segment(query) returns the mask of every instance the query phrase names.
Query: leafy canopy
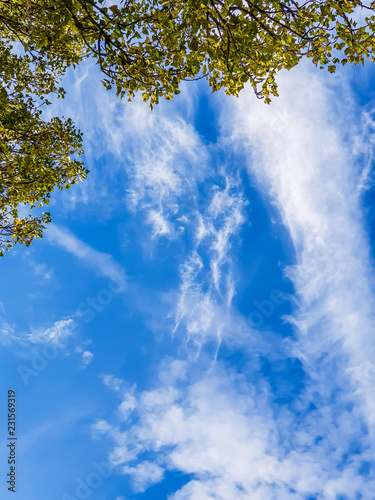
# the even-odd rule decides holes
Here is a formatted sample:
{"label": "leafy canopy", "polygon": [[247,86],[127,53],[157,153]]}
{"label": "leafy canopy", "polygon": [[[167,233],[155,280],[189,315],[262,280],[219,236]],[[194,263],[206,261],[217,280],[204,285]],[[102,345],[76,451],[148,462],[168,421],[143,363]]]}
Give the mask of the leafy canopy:
{"label": "leafy canopy", "polygon": [[104,81],[107,87],[115,85],[119,95],[132,97],[140,90],[151,104],[157,103],[160,96],[171,98],[177,93],[181,81],[206,76],[214,92],[223,86],[228,94],[237,95],[247,81],[251,82],[258,94],[268,102],[271,94],[278,95],[274,77],[281,68],[291,69],[305,56],[311,58],[316,65],[327,66],[332,73],[338,63],[364,63],[364,59],[374,54],[375,1],[368,6],[358,0],[287,1],[241,0],[124,0],[112,5],[113,1],[95,0],[11,0],[3,3],[4,17],[8,16],[8,23],[28,50],[44,51],[56,64],[56,59],[67,65],[88,55],[93,55],[106,77]]}
{"label": "leafy canopy", "polygon": [[[44,212],[34,215],[35,209],[48,205],[51,194],[55,188],[59,189],[68,188],[73,184],[86,177],[87,171],[77,157],[82,154],[82,138],[70,119],[53,118],[47,121],[42,118],[42,108],[50,103],[46,97],[53,92],[60,97],[64,97],[64,90],[58,87],[59,78],[68,66],[77,63],[81,58],[82,51],[71,36],[64,36],[64,30],[58,33],[59,45],[42,48],[36,32],[45,33],[47,28],[46,23],[49,18],[42,10],[31,24],[30,12],[25,11],[25,3],[21,6],[21,2],[1,2],[0,7],[0,25],[2,36],[0,42],[0,255],[17,243],[24,243],[28,246],[35,237],[41,238],[44,224],[50,222],[50,213]],[[53,25],[50,19],[49,37],[59,27]]]}
{"label": "leafy canopy", "polygon": [[81,135],[69,120],[55,118],[47,122],[42,119],[41,106],[48,104],[47,95],[55,92],[62,98],[64,93],[58,86],[60,77],[69,66],[74,66],[87,57],[94,57],[103,73],[103,83],[108,89],[115,87],[117,95],[131,99],[139,90],[151,108],[163,97],[170,100],[178,93],[182,81],[207,78],[214,92],[223,87],[226,93],[237,96],[248,81],[258,96],[269,102],[272,95],[277,96],[276,74],[282,69],[291,69],[305,56],[311,58],[314,64],[334,72],[338,63],[362,63],[369,57],[374,61],[375,1],[368,5],[358,0],[285,1],[245,0],[124,0],[116,2],[100,0],[0,0],[0,28],[2,33],[0,48],[0,149],[1,172],[0,183],[0,245],[11,246],[16,242],[29,244],[34,237],[40,237],[44,222],[49,222],[49,214],[19,219],[18,206],[23,203],[33,207],[46,205],[53,189],[68,187],[87,174],[81,162],[73,158],[81,153]]}

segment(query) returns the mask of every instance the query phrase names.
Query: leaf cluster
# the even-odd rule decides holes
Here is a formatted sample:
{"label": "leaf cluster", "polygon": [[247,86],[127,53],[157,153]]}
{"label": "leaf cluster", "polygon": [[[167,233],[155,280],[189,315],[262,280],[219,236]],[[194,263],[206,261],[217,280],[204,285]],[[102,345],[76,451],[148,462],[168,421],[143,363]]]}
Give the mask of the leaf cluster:
{"label": "leaf cluster", "polygon": [[375,40],[375,1],[368,6],[359,0],[278,1],[272,0],[122,0],[114,4],[107,0],[0,0],[0,254],[17,242],[29,244],[33,238],[42,236],[43,224],[49,221],[50,215],[21,217],[19,207],[26,204],[30,209],[47,205],[54,189],[68,188],[88,174],[78,157],[82,152],[82,137],[70,120],[55,118],[45,122],[41,111],[42,107],[49,104],[48,97],[52,92],[63,98],[64,90],[59,87],[60,78],[67,68],[77,64],[87,57],[94,57],[103,73],[103,83],[108,90],[114,87],[118,96],[132,99],[138,91],[151,108],[162,98],[171,99],[180,92],[181,82],[206,78],[213,92],[223,88],[227,94],[237,96],[247,82],[251,84],[257,96],[268,101],[277,94],[276,74],[283,69],[291,70],[304,57],[311,58],[314,64],[334,72],[338,64],[364,64],[366,57],[374,60]]}
{"label": "leaf cluster", "polygon": [[82,154],[82,137],[80,132],[76,130],[70,119],[53,118],[47,121],[42,118],[42,108],[50,103],[47,98],[51,93],[56,93],[59,97],[64,97],[64,90],[58,86],[60,76],[68,65],[78,62],[76,49],[71,51],[72,56],[64,61],[52,51],[38,48],[39,41],[23,41],[23,37],[20,7],[21,2],[15,2],[10,16],[9,9],[11,2],[7,2],[5,7],[1,4],[0,21],[3,36],[0,41],[0,256],[17,243],[25,243],[28,247],[34,238],[40,238],[45,224],[50,221],[50,213],[44,212],[40,215],[34,215],[35,209],[49,204],[50,196],[54,189],[64,189],[86,177],[87,171],[77,158]]}
{"label": "leaf cluster", "polygon": [[[326,66],[330,72],[334,72],[338,63],[364,63],[364,58],[373,56],[375,47],[374,36],[375,23],[374,4],[367,6],[359,0],[333,0],[297,2],[293,0],[281,1],[267,0],[122,0],[119,5],[106,6],[105,0],[71,0],[63,3],[69,12],[70,33],[76,30],[77,38],[96,59],[105,77],[103,82],[108,89],[114,86],[118,95],[132,98],[136,92],[141,91],[145,101],[149,100],[151,107],[159,102],[160,96],[169,99],[178,94],[181,81],[207,78],[214,92],[223,87],[226,93],[237,96],[247,82],[251,83],[257,95],[269,103],[271,95],[277,95],[276,74],[282,69],[291,69],[304,57],[310,57],[315,65]],[[369,14],[360,25],[355,19],[364,9]]]}

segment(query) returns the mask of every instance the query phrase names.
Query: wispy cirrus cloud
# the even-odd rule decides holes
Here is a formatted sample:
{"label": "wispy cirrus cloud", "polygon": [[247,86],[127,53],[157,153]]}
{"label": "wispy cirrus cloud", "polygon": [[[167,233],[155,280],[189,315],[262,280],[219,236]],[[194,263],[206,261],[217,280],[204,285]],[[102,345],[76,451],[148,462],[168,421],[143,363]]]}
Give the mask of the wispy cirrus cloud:
{"label": "wispy cirrus cloud", "polygon": [[61,347],[65,345],[66,341],[70,338],[75,335],[77,327],[76,321],[72,318],[67,318],[55,321],[52,325],[53,326],[37,328],[31,327],[29,333],[19,330],[15,325],[11,325],[2,317],[2,325],[0,329],[0,334],[1,342],[8,345],[14,342],[20,345],[29,347],[32,344],[54,344]]}
{"label": "wispy cirrus cloud", "polygon": [[[178,114],[174,104],[159,105],[151,114],[143,102],[121,103],[112,100],[107,92],[83,75],[81,85],[95,85],[95,90],[89,93],[95,97],[96,108],[89,111],[98,115],[91,123],[96,123],[97,132],[106,149],[112,152],[114,161],[111,167],[112,174],[108,174],[107,168],[98,167],[92,172],[94,176],[103,171],[99,192],[110,178],[116,177],[116,186],[123,186],[123,193],[117,196],[117,202],[125,205],[132,215],[142,214],[144,223],[151,228],[144,238],[145,246],[152,248],[160,237],[173,241],[184,238],[193,238],[194,251],[181,257],[180,271],[181,283],[180,288],[176,293],[178,305],[171,305],[170,313],[176,316],[175,331],[182,326],[187,332],[186,338],[197,352],[205,337],[219,339],[224,323],[228,325],[228,314],[235,291],[236,278],[230,253],[246,217],[245,213],[247,204],[236,168],[215,164],[217,152],[221,146],[207,146],[188,119],[187,113]],[[185,271],[195,259],[195,254],[202,259],[202,271],[195,282],[189,281]],[[207,311],[208,316],[214,311],[212,324],[203,319]],[[94,136],[89,135],[89,142],[95,141]],[[100,194],[96,193],[92,197],[96,199]]]}
{"label": "wispy cirrus cloud", "polygon": [[124,286],[126,282],[125,272],[122,266],[109,254],[98,251],[78,238],[71,232],[68,229],[60,227],[54,224],[50,224],[45,234],[46,239],[51,243],[61,247],[81,260],[85,265],[90,267],[96,271],[99,274],[110,279],[116,283]]}
{"label": "wispy cirrus cloud", "polygon": [[4,317],[2,316],[0,317],[1,321],[0,333],[1,343],[4,344],[9,344],[14,340],[18,340],[18,337],[15,332],[15,326],[6,321]]}
{"label": "wispy cirrus cloud", "polygon": [[[149,390],[137,391],[115,378],[105,378],[105,384],[122,393],[115,424],[100,420],[94,430],[113,439],[112,463],[133,479],[137,492],[163,479],[165,470],[181,471],[194,477],[170,498],[183,499],[313,498],[334,499],[340,496],[372,498],[375,487],[371,474],[362,472],[374,466],[374,452],[366,425],[372,425],[375,413],[373,388],[374,332],[372,270],[360,196],[368,182],[373,134],[361,130],[354,103],[342,92],[345,82],[330,91],[321,79],[302,68],[281,78],[281,96],[268,107],[243,94],[238,101],[230,100],[230,110],[224,110],[222,132],[228,147],[242,153],[252,177],[256,178],[259,189],[277,208],[294,244],[296,263],[285,271],[295,285],[295,309],[289,320],[294,326],[294,336],[285,341],[276,330],[268,337],[258,335],[263,357],[272,364],[277,339],[278,356],[299,358],[305,378],[297,394],[291,393],[288,403],[278,401],[259,361],[245,364],[241,374],[224,370],[217,360],[198,382],[185,363],[174,361],[175,375],[160,373],[160,383]],[[191,124],[175,114],[173,107],[161,107],[151,114],[138,101],[124,107],[116,102],[84,75],[77,82],[77,90],[87,81],[97,102],[94,108],[90,102],[89,155],[102,159],[102,144],[110,151],[103,166],[94,170],[82,201],[109,199],[118,207],[126,205],[133,215],[141,213],[150,229],[146,242],[163,237],[174,240],[186,234],[193,235],[192,248],[180,258],[178,289],[171,293],[170,309],[175,316],[174,331],[182,334],[184,346],[192,346],[194,364],[204,343],[213,340],[219,346],[225,332],[235,329],[239,314],[232,307],[237,278],[234,261],[246,205],[241,185],[232,169],[212,166],[211,151],[205,146]],[[57,243],[111,280],[117,269],[113,262],[60,228],[55,235]],[[218,173],[225,182],[201,193],[200,187]],[[89,106],[83,94],[77,95],[83,116]],[[110,183],[116,178],[116,197],[108,196]],[[364,116],[364,127],[372,126],[371,112]],[[239,342],[234,348],[249,349]]]}
{"label": "wispy cirrus cloud", "polygon": [[[347,120],[353,114],[353,105],[348,97],[344,102],[340,85],[329,91],[318,77],[300,71],[297,79],[285,79],[281,97],[267,109],[247,99],[246,113],[238,108],[231,115],[237,123],[231,139],[240,141],[249,158],[249,171],[256,175],[261,189],[267,191],[280,211],[283,221],[290,233],[296,252],[296,264],[287,270],[296,288],[296,312],[291,320],[295,326],[296,337],[291,346],[291,352],[301,360],[312,381],[311,391],[318,391],[323,395],[332,394],[339,389],[353,391],[356,387],[363,393],[366,407],[365,412],[369,425],[374,423],[374,394],[360,377],[361,367],[375,359],[375,343],[373,339],[375,320],[373,311],[374,295],[372,284],[373,271],[369,255],[369,241],[366,235],[359,188],[368,173],[359,159],[371,151],[362,136],[362,149],[352,145],[358,145],[356,138],[363,130],[357,120]],[[287,122],[278,127],[270,127],[274,115],[288,116]],[[352,385],[347,387],[349,372]]]}
{"label": "wispy cirrus cloud", "polygon": [[[246,363],[240,372],[228,368],[217,358],[207,370],[196,373],[200,361],[169,361],[170,368],[163,368],[153,389],[139,391],[113,379],[106,380],[119,394],[121,399],[114,424],[100,419],[93,428],[96,434],[107,436],[113,443],[110,459],[121,472],[132,477],[137,492],[163,480],[165,471],[179,471],[191,476],[183,487],[171,494],[170,499],[187,500],[198,498],[241,499],[372,498],[375,485],[372,473],[375,457],[371,429],[374,417],[373,362],[374,357],[373,272],[360,195],[370,171],[359,158],[368,154],[367,145],[373,141],[355,140],[361,126],[353,117],[355,109],[349,98],[343,102],[338,81],[335,95],[321,81],[303,68],[291,78],[288,74],[281,83],[282,97],[267,107],[244,94],[233,108],[224,110],[222,131],[229,144],[246,158],[250,175],[256,178],[259,188],[277,208],[293,242],[296,262],[285,271],[295,286],[294,311],[288,320],[294,327],[294,335],[285,340],[277,330],[262,340],[262,357],[272,365],[275,353],[274,339],[278,339],[278,356],[301,361],[304,379],[297,392],[290,392],[287,402],[279,400],[268,376],[262,371],[260,360]],[[203,343],[215,337],[220,342],[220,331],[237,316],[230,309],[236,276],[232,268],[233,244],[243,223],[245,202],[238,184],[235,189],[229,181],[224,189],[216,188],[203,210],[196,211],[195,246],[180,265],[180,286],[176,303],[176,328],[183,328],[186,339],[195,343],[197,355]],[[293,385],[299,382],[280,372],[277,377]],[[243,344],[242,355],[248,355]]]}
{"label": "wispy cirrus cloud", "polygon": [[54,322],[52,326],[47,328],[32,329],[31,333],[25,335],[25,340],[34,344],[47,344],[49,343],[59,345],[64,345],[69,337],[74,336],[77,326],[75,321],[72,317],[67,319],[59,320]]}
{"label": "wispy cirrus cloud", "polygon": [[125,207],[133,213],[139,212],[144,215],[144,220],[150,227],[154,237],[161,236],[173,239],[180,233],[180,223],[178,222],[181,199],[185,199],[185,207],[196,205],[197,191],[197,184],[203,181],[210,174],[209,153],[204,143],[192,124],[178,112],[175,103],[161,103],[152,113],[139,97],[130,103],[115,98],[114,94],[105,90],[100,81],[100,75],[91,61],[66,75],[66,86],[74,86],[75,92],[67,94],[63,109],[61,103],[57,102],[55,108],[72,117],[84,133],[85,143],[85,163],[91,170],[88,180],[63,195],[70,201],[66,206],[66,210],[76,209],[77,202],[82,204],[90,211],[100,211],[100,218],[108,218],[116,211]]}
{"label": "wispy cirrus cloud", "polygon": [[224,184],[221,188],[217,185],[212,188],[210,193],[206,193],[208,201],[206,208],[196,214],[196,223],[194,227],[194,249],[180,266],[180,286],[175,315],[174,333],[183,326],[186,332],[186,344],[190,343],[197,356],[204,342],[215,339],[219,348],[223,332],[232,329],[231,304],[235,292],[236,274],[233,268],[232,249],[238,245],[239,235],[246,218],[246,208],[247,202],[244,198],[242,185],[239,180],[223,173]]}

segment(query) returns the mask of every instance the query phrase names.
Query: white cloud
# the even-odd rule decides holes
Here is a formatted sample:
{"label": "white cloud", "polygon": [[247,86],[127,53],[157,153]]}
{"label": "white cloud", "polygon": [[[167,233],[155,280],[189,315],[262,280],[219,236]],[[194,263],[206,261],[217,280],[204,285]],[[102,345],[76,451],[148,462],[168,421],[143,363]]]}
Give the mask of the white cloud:
{"label": "white cloud", "polygon": [[0,334],[1,342],[6,345],[10,345],[13,340],[19,341],[21,339],[16,335],[15,330],[15,326],[10,324],[2,317],[0,317],[1,323],[0,330]]}
{"label": "white cloud", "polygon": [[230,177],[223,172],[222,177],[225,185],[221,188],[217,185],[212,189],[207,191],[207,208],[197,215],[198,224],[194,226],[195,248],[180,266],[180,287],[178,300],[176,308],[174,334],[183,326],[186,332],[186,344],[192,347],[194,355],[198,355],[203,344],[215,338],[219,347],[224,332],[233,331],[234,318],[231,312],[231,305],[235,290],[236,276],[232,260],[232,249],[236,248],[240,231],[246,219],[245,214],[246,201],[243,196],[241,183],[237,179]]}
{"label": "white cloud", "polygon": [[369,242],[366,234],[361,205],[360,190],[368,173],[358,160],[361,155],[366,157],[373,137],[359,141],[355,139],[364,130],[353,119],[354,108],[347,88],[338,81],[333,89],[327,89],[318,75],[307,72],[302,68],[283,79],[280,88],[281,97],[268,107],[245,96],[226,116],[225,120],[235,124],[228,133],[247,156],[249,172],[256,175],[260,187],[269,194],[280,211],[284,223],[290,232],[296,253],[296,264],[287,270],[296,288],[296,311],[291,320],[295,326],[296,337],[291,347],[291,354],[299,357],[312,381],[311,391],[327,396],[340,388],[355,400],[354,388],[358,387],[364,399],[364,410],[367,421],[372,427],[375,422],[375,403],[373,390],[363,378],[357,376],[368,363],[372,363],[375,358],[373,295],[372,283],[373,271],[369,255]]}
{"label": "white cloud", "polygon": [[[335,93],[325,88],[320,79],[302,69],[287,75],[281,83],[281,98],[268,107],[244,95],[224,117],[230,144],[246,155],[250,173],[279,210],[295,248],[296,264],[286,269],[296,289],[294,314],[289,318],[294,327],[294,336],[284,342],[278,337],[277,355],[299,357],[306,375],[298,395],[293,395],[289,404],[277,402],[258,362],[247,363],[241,374],[230,373],[213,362],[206,374],[196,373],[198,362],[173,361],[169,371],[163,370],[155,388],[139,392],[122,388],[116,423],[100,420],[93,429],[97,435],[106,435],[114,442],[109,460],[120,470],[138,480],[138,491],[147,487],[147,472],[152,464],[153,482],[162,480],[163,471],[178,471],[192,476],[182,488],[170,496],[170,500],[239,500],[276,498],[280,500],[314,498],[333,500],[340,496],[372,498],[375,485],[373,475],[360,472],[366,462],[372,467],[375,461],[372,435],[368,434],[366,424],[372,425],[374,417],[374,324],[372,283],[373,275],[359,196],[369,172],[356,163],[364,142],[349,139],[359,132],[352,120],[353,104],[341,94],[339,84]],[[223,326],[232,325],[233,313],[230,308],[236,282],[231,256],[233,242],[244,219],[241,188],[232,181],[233,189],[218,188],[202,210],[196,210],[195,248],[180,267],[180,287],[176,312],[176,329],[183,326],[198,352],[203,343],[216,337],[219,345]],[[271,332],[270,340],[262,338],[261,352],[272,361],[279,332]],[[338,112],[338,102],[344,107]]]}
{"label": "white cloud", "polygon": [[45,280],[49,280],[52,278],[53,274],[53,269],[48,267],[46,264],[42,263],[32,263],[31,261],[31,266],[32,266],[36,275],[37,276],[42,278]]}
{"label": "white cloud", "polygon": [[164,473],[164,469],[156,464],[146,461],[145,461],[134,467],[124,466],[123,473],[131,476],[133,480],[133,485],[134,491],[139,492],[144,492],[147,488],[153,484],[161,481],[163,477]]}
{"label": "white cloud", "polygon": [[87,351],[82,352],[82,367],[85,368],[91,363],[94,357],[93,353],[89,351],[85,350]]}
{"label": "white cloud", "polygon": [[147,221],[153,228],[153,232],[152,234],[154,238],[160,236],[166,236],[172,234],[172,228],[170,223],[165,219],[161,213],[151,209],[148,214]]}
{"label": "white cloud", "polygon": [[[178,470],[194,476],[172,499],[276,499],[305,498],[307,494],[333,500],[339,495],[371,497],[375,487],[373,479],[359,473],[362,461],[374,461],[374,452],[362,426],[374,419],[373,362],[375,358],[372,280],[368,241],[365,235],[359,195],[369,178],[369,161],[363,168],[354,163],[357,157],[368,153],[366,141],[352,138],[359,135],[352,123],[353,106],[339,89],[327,91],[320,79],[301,68],[280,79],[281,97],[268,106],[244,95],[238,100],[230,100],[231,111],[224,114],[230,143],[246,154],[250,173],[276,205],[291,236],[296,252],[296,264],[287,270],[296,288],[296,312],[289,320],[295,325],[295,337],[287,344],[288,352],[302,361],[308,382],[291,410],[271,405],[271,396],[256,364],[238,378],[213,371],[199,381],[180,385],[187,365],[179,365],[172,382],[164,373],[162,384],[154,389],[137,394],[119,379],[107,377],[104,383],[123,396],[118,410],[119,426],[101,420],[94,427],[96,434],[107,434],[116,443],[110,458],[124,473],[133,476],[138,491],[161,479],[164,470]],[[197,355],[203,343],[216,338],[219,346],[224,330],[233,328],[232,298],[235,292],[236,275],[231,256],[235,239],[244,220],[244,202],[239,181],[222,172],[226,185],[209,191],[204,207],[197,207],[197,186],[212,175],[206,149],[190,124],[161,108],[151,114],[143,104],[133,103],[126,108],[113,102],[104,92],[96,92],[98,109],[91,123],[101,125],[90,132],[92,155],[102,155],[100,143],[111,149],[117,162],[112,174],[131,184],[125,197],[131,210],[143,212],[154,236],[175,238],[182,226],[194,231],[195,248],[180,266],[180,286],[176,309],[175,331],[183,326],[187,344],[191,341]],[[109,257],[92,249],[59,228],[55,236],[59,244],[109,277],[115,275],[117,267]],[[97,197],[108,197],[108,187],[98,168]],[[257,385],[246,384],[244,379],[255,374],[261,378]],[[364,399],[363,413],[359,412],[358,395]],[[275,348],[264,339],[262,350]],[[154,460],[141,458],[143,453],[153,454]],[[361,452],[352,452],[355,443]],[[371,124],[371,113],[365,119]]]}
{"label": "white cloud", "polygon": [[30,342],[36,344],[45,344],[50,343],[58,345],[63,345],[67,339],[75,334],[76,326],[75,321],[71,318],[68,319],[55,321],[52,326],[46,329],[32,329],[32,333],[26,334],[25,338]]}
{"label": "white cloud", "polygon": [[[76,210],[76,203],[81,203],[91,213],[96,212],[101,219],[106,219],[126,205],[133,213],[140,212],[151,227],[154,236],[165,236],[174,239],[179,230],[177,219],[184,214],[179,213],[182,198],[185,209],[190,208],[196,203],[197,183],[204,181],[210,173],[208,150],[193,126],[177,110],[179,104],[163,102],[151,112],[139,96],[131,102],[121,101],[111,92],[106,91],[100,81],[100,75],[95,65],[89,62],[69,72],[65,79],[67,88],[74,87],[75,92],[67,94],[63,104],[58,100],[53,109],[70,116],[83,131],[85,140],[85,163],[91,170],[87,181],[62,194],[67,200],[66,210]],[[180,98],[180,112],[184,106]]]}
{"label": "white cloud", "polygon": [[[151,113],[142,101],[137,99],[130,103],[119,102],[98,83],[92,75],[97,71],[92,66],[88,65],[68,77],[75,83],[77,93],[66,97],[64,104],[64,113],[70,114],[81,127],[80,116],[90,117],[82,125],[88,150],[88,162],[91,157],[100,156],[104,150],[111,153],[111,159],[106,157],[103,166],[97,161],[88,179],[91,191],[85,201],[95,200],[93,210],[104,200],[116,203],[118,211],[125,203],[132,213],[142,215],[150,230],[153,241],[151,245],[149,235],[144,235],[143,242],[149,252],[160,237],[175,240],[183,235],[189,238],[193,235],[196,254],[203,255],[209,250],[209,261],[203,261],[204,270],[196,283],[192,283],[190,289],[186,289],[187,283],[181,281],[177,309],[174,303],[171,307],[176,316],[176,331],[187,330],[187,343],[191,344],[193,355],[197,354],[205,340],[216,339],[219,345],[224,326],[231,322],[228,317],[235,290],[236,278],[229,254],[245,218],[244,210],[246,203],[243,196],[241,183],[234,169],[212,165],[220,146],[206,146],[192,124],[193,120],[186,111],[186,102],[163,103]],[[51,227],[51,239],[79,257],[86,260],[87,246],[59,228]],[[88,95],[95,100],[95,106],[87,100]],[[186,264],[193,258],[193,254],[186,257]],[[95,257],[91,266],[98,268]],[[120,187],[114,193],[113,184]],[[205,318],[205,309],[210,317]]]}
{"label": "white cloud", "polygon": [[11,345],[14,341],[17,346],[26,349],[25,351],[16,349],[16,351],[19,356],[23,357],[30,354],[30,344],[37,344],[41,345],[46,344],[52,344],[61,349],[64,348],[69,340],[76,335],[77,327],[76,321],[72,318],[68,318],[56,321],[49,327],[30,328],[30,333],[18,330],[15,325],[9,324],[5,319],[0,317],[1,322],[0,331],[0,342],[5,345]]}
{"label": "white cloud", "polygon": [[112,390],[116,392],[119,391],[123,390],[124,386],[124,382],[122,379],[114,377],[113,375],[104,374],[102,377],[103,381],[104,384]]}
{"label": "white cloud", "polygon": [[[167,383],[168,370],[161,373],[161,385],[152,390],[140,392],[136,396],[130,422],[119,414],[120,422],[117,427],[100,420],[93,428],[96,434],[109,436],[115,444],[109,459],[124,474],[130,474],[135,480],[135,491],[142,491],[151,484],[162,480],[164,471],[178,471],[192,476],[185,485],[169,498],[191,500],[212,498],[224,500],[235,498],[239,500],[273,498],[287,500],[291,498],[302,499],[309,495],[331,500],[344,493],[353,499],[359,491],[367,499],[375,485],[373,478],[361,476],[359,472],[362,462],[368,458],[366,450],[360,456],[353,448],[353,441],[362,435],[360,430],[350,430],[351,413],[337,407],[334,419],[327,418],[327,407],[310,415],[300,416],[297,421],[287,409],[277,412],[271,405],[267,385],[263,383],[254,385],[244,382],[243,376],[227,372],[217,365],[204,377],[194,376],[195,381],[188,383],[181,379],[181,371]],[[189,377],[196,368],[190,367]],[[147,459],[142,458],[147,452]]]}
{"label": "white cloud", "polygon": [[68,230],[66,228],[62,228],[54,224],[49,224],[45,234],[46,238],[50,243],[61,246],[63,248],[68,252],[74,255],[81,260],[85,265],[90,267],[96,271],[100,275],[107,277],[116,283],[124,287],[126,283],[125,272],[121,265],[117,263],[113,257],[109,254],[98,251],[78,238]]}
{"label": "white cloud", "polygon": [[192,126],[176,114],[173,108],[158,107],[151,114],[143,103],[134,102],[130,107],[122,108],[121,137],[115,139],[117,146],[116,151],[122,162],[126,162],[126,170],[129,181],[126,198],[129,209],[134,212],[145,212],[145,220],[151,225],[153,236],[166,236],[173,240],[181,231],[181,218],[192,212],[196,204],[198,184],[204,181],[210,174],[207,150]]}

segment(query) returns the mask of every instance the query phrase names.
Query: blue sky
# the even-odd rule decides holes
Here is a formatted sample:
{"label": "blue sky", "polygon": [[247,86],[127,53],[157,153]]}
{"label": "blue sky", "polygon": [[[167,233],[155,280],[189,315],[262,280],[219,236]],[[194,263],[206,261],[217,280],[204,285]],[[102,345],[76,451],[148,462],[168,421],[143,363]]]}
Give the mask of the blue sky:
{"label": "blue sky", "polygon": [[[87,181],[53,196],[50,210],[53,221],[41,241],[15,249],[2,259],[1,330],[2,394],[14,386],[18,400],[18,490],[14,496],[23,500],[66,500],[90,498],[94,500],[375,499],[375,451],[374,228],[375,220],[372,160],[374,139],[374,68],[343,68],[330,76],[307,63],[279,76],[280,97],[267,106],[245,88],[239,99],[211,93],[206,83],[186,84],[174,102],[163,102],[151,113],[142,101],[120,102],[100,84],[98,70],[90,61],[65,76],[66,100],[55,102],[48,112],[72,117],[84,134],[85,162],[91,172]],[[0,451],[1,499],[10,496],[4,484],[7,459],[4,445]],[[0,424],[5,428],[5,399]]]}

